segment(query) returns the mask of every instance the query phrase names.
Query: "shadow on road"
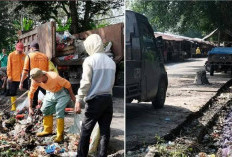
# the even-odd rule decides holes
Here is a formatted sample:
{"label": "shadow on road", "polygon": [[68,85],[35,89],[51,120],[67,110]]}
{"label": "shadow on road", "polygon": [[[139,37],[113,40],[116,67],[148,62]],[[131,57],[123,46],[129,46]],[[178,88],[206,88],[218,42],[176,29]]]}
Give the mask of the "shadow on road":
{"label": "shadow on road", "polygon": [[189,115],[190,111],[184,108],[180,107],[178,107],[166,104],[163,109],[154,109],[151,104],[152,103],[130,103],[126,105],[126,135],[127,149],[133,149],[139,146],[150,144],[155,142],[155,136],[163,136],[168,133],[178,125],[181,119],[185,120],[186,116]]}

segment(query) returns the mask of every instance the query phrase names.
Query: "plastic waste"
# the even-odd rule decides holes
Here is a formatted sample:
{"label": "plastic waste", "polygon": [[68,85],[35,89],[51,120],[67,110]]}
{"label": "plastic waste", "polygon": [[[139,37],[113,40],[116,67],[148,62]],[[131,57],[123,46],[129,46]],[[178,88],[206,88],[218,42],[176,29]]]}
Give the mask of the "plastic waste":
{"label": "plastic waste", "polygon": [[64,61],[65,56],[61,56],[63,57],[58,57],[58,59],[62,61],[63,59]]}
{"label": "plastic waste", "polygon": [[[100,140],[100,131],[99,126],[100,125],[96,124],[93,130],[90,138],[89,153],[90,154],[95,154],[93,153],[97,152],[97,150]],[[79,135],[81,132],[81,130],[82,120],[84,116],[83,113],[81,114],[74,114],[74,125],[69,128],[68,132],[74,134],[78,133]],[[69,146],[70,149],[72,150],[73,145],[72,142]]]}
{"label": "plastic waste", "polygon": [[63,36],[63,40],[67,40],[67,38],[70,38],[75,39],[75,37],[74,37],[67,31],[65,31]]}
{"label": "plastic waste", "polygon": [[73,125],[69,128],[68,133],[76,134],[76,133],[80,134],[81,130],[81,126],[82,122],[83,114],[74,114],[74,125]]}
{"label": "plastic waste", "polygon": [[46,152],[43,146],[38,146],[35,148],[35,152],[33,152],[37,155],[40,155],[45,156],[46,154]]}
{"label": "plastic waste", "polygon": [[58,143],[53,143],[55,144],[50,145],[45,148],[46,153],[49,154],[55,154],[64,153],[65,150],[60,147]]}
{"label": "plastic waste", "polygon": [[30,116],[28,116],[27,121],[27,123],[32,123],[32,117]]}
{"label": "plastic waste", "polygon": [[83,40],[75,40],[74,43],[75,49],[76,47],[76,52],[77,54],[81,54],[85,52],[86,51],[83,43],[85,41]]}
{"label": "plastic waste", "polygon": [[61,43],[62,38],[63,38],[61,34],[57,33],[56,34],[56,41],[57,43]]}
{"label": "plastic waste", "polygon": [[166,116],[165,121],[170,121],[171,120],[168,116],[167,118]]}
{"label": "plastic waste", "polygon": [[59,155],[62,157],[76,157],[77,156],[77,152],[66,152]]}
{"label": "plastic waste", "polygon": [[98,123],[97,123],[94,128],[91,135],[90,139],[91,141],[89,147],[89,154],[96,154],[94,153],[98,151],[97,150],[100,140],[100,131]]}
{"label": "plastic waste", "polygon": [[110,52],[112,46],[112,42],[109,42],[105,48],[104,49],[105,52]]}
{"label": "plastic waste", "polygon": [[79,57],[77,53],[76,55],[74,55],[73,59],[78,59]]}
{"label": "plastic waste", "polygon": [[28,107],[28,97],[26,97],[24,101],[21,103],[17,105],[16,109],[17,111],[21,111],[24,107]]}

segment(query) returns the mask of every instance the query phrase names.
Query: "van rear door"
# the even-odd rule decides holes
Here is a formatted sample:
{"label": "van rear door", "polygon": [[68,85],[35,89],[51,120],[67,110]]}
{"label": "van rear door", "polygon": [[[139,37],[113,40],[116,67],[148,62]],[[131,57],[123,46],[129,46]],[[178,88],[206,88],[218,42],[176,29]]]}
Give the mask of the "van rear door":
{"label": "van rear door", "polygon": [[141,60],[142,62],[141,54],[140,41],[139,36],[137,23],[135,15],[135,13],[130,11],[126,11],[126,73],[126,96],[129,101],[136,99],[140,100],[141,92]]}

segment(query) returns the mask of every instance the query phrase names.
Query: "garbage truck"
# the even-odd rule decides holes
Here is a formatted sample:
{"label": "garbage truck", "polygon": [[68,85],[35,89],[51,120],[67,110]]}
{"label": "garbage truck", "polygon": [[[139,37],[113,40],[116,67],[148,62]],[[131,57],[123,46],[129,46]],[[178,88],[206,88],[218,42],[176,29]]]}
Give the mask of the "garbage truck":
{"label": "garbage truck", "polygon": [[81,78],[82,72],[82,64],[85,58],[88,56],[83,47],[83,41],[91,34],[98,34],[100,35],[107,50],[107,54],[115,61],[116,65],[116,79],[114,89],[113,89],[116,96],[123,97],[124,88],[124,33],[123,35],[124,24],[120,23],[107,26],[106,27],[82,32],[78,34],[71,34],[68,32],[56,32],[56,22],[52,21],[40,25],[33,30],[22,34],[23,33],[19,32],[18,40],[24,44],[24,52],[29,54],[30,44],[33,41],[37,41],[40,47],[40,51],[46,54],[49,59],[54,63],[58,70],[60,75],[70,81],[72,85],[74,93],[76,94],[78,89]]}
{"label": "garbage truck", "polygon": [[159,48],[163,45],[160,45],[161,41],[154,36],[154,32],[146,17],[138,13],[131,11],[127,10],[126,13],[126,100],[128,103],[135,99],[139,101],[148,102],[152,102],[153,108],[162,108],[164,105],[168,83],[168,79],[164,64],[163,57]]}

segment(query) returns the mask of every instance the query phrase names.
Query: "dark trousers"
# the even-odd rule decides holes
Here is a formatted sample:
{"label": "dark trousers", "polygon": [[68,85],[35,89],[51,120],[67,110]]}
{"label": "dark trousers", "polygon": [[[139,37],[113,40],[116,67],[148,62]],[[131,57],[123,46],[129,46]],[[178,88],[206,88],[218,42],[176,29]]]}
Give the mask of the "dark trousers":
{"label": "dark trousers", "polygon": [[34,94],[33,102],[32,107],[33,108],[35,108],[38,104],[38,96],[40,90],[44,95],[46,94],[46,90],[42,89],[44,88],[39,87],[38,88]]}
{"label": "dark trousers", "polygon": [[[17,91],[19,87],[20,82],[18,81],[11,81],[13,82],[8,82],[9,87],[6,91],[6,96],[16,96],[17,95]],[[25,80],[23,83],[23,88],[28,89],[28,80]]]}
{"label": "dark trousers", "polygon": [[102,96],[97,96],[94,98],[88,101],[85,108],[85,114],[81,129],[81,135],[79,143],[78,152],[77,150],[78,155],[76,156],[81,157],[87,157],[89,148],[89,143],[91,134],[96,123],[98,122],[100,130],[100,137],[101,135],[99,151],[98,157],[106,157],[107,155],[107,149],[110,137],[110,125],[112,120],[113,110],[112,99],[111,95],[100,95]]}
{"label": "dark trousers", "polygon": [[13,82],[9,82],[9,87],[8,94],[6,95],[11,96],[16,96],[17,94],[17,92],[20,82],[12,81]]}

